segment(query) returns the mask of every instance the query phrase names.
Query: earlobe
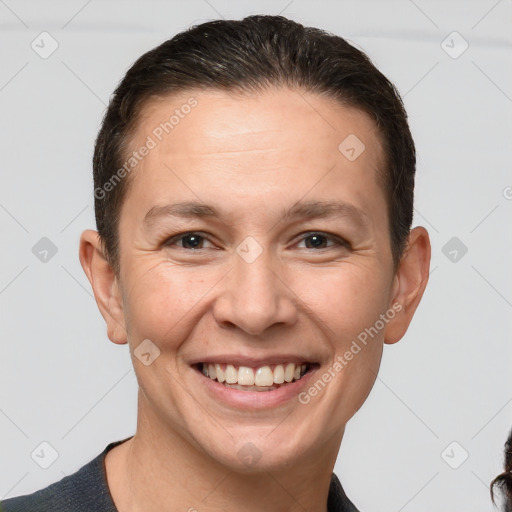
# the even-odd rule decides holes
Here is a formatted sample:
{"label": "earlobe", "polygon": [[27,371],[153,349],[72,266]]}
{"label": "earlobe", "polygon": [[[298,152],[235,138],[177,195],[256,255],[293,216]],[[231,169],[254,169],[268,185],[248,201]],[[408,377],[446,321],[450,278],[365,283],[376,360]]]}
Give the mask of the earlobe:
{"label": "earlobe", "polygon": [[394,279],[391,306],[399,304],[400,308],[394,306],[394,310],[399,310],[391,322],[387,325],[384,339],[384,343],[391,344],[398,342],[405,334],[421,299],[428,281],[431,253],[431,248],[428,233],[424,227],[415,227],[410,233],[407,246]]}
{"label": "earlobe", "polygon": [[121,295],[118,280],[111,266],[104,256],[99,234],[93,230],[87,230],[82,233],[80,240],[79,253],[79,258],[83,269],[91,284],[97,305],[106,323],[108,336],[111,341],[118,344],[123,344],[127,343],[127,339]]}

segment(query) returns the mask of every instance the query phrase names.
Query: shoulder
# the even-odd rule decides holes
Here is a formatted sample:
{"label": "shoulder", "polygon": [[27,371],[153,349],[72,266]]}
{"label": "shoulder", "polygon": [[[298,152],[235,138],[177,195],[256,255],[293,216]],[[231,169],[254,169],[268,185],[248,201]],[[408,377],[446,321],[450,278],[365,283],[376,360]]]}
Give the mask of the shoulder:
{"label": "shoulder", "polygon": [[328,512],[359,512],[355,505],[350,501],[345,492],[337,476],[333,473],[331,477],[331,482],[329,490],[328,499]]}
{"label": "shoulder", "polygon": [[54,483],[43,489],[37,491],[30,494],[19,496],[0,502],[0,512],[48,512],[52,511],[57,512],[71,512],[77,510],[80,505],[77,496],[77,491],[73,489],[76,481],[81,480],[80,473],[83,468],[72,475],[65,477],[59,481]]}
{"label": "shoulder", "polygon": [[74,473],[48,486],[33,493],[8,499],[0,502],[0,512],[81,512],[86,510],[90,512],[117,512],[108,488],[104,464],[104,459],[107,451],[123,441],[118,441],[108,445],[105,450]]}

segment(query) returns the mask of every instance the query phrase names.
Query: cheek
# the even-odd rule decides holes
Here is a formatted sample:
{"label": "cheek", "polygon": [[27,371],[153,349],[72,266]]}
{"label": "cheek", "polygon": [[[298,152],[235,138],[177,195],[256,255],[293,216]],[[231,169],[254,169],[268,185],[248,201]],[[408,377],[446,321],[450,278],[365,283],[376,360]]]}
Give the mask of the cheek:
{"label": "cheek", "polygon": [[187,319],[193,315],[195,310],[201,308],[201,300],[205,298],[211,286],[210,282],[203,278],[196,272],[192,272],[190,268],[180,267],[160,262],[153,265],[146,265],[131,269],[128,280],[129,284],[128,292],[125,298],[125,316],[129,340],[134,346],[143,339],[148,338],[161,347],[165,342],[166,348],[175,339],[182,339],[188,323]]}
{"label": "cheek", "polygon": [[346,344],[356,337],[366,329],[374,325],[380,314],[385,312],[389,294],[389,284],[385,274],[375,265],[368,265],[352,263],[346,261],[335,268],[323,269],[319,268],[305,274],[295,282],[295,288],[301,290],[297,294],[303,303],[313,310],[320,324],[324,326],[335,350],[345,350]]}
{"label": "cheek", "polygon": [[330,380],[326,387],[325,396],[318,398],[327,402],[333,433],[339,425],[347,422],[360,408],[368,396],[374,384],[381,360],[383,348],[383,330],[373,330],[376,323],[387,309],[388,285],[385,274],[365,268],[347,264],[336,269],[330,276],[316,277],[316,286],[308,286],[307,300],[316,305],[314,310],[317,322],[330,346],[330,361],[316,379],[321,380],[326,377]]}

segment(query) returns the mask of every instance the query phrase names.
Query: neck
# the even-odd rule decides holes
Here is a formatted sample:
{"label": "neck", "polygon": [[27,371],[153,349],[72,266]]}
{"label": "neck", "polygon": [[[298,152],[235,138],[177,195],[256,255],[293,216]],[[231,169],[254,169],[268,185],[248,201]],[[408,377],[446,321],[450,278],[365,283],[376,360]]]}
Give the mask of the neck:
{"label": "neck", "polygon": [[282,469],[256,472],[240,472],[219,463],[178,433],[160,425],[157,418],[143,413],[139,408],[136,434],[129,440],[108,452],[106,460],[107,479],[118,512],[169,512],[180,510],[191,512],[200,512],[206,509],[212,512],[237,509],[249,512],[265,510],[269,512],[296,511],[326,512],[328,495],[332,472],[343,434],[337,433],[321,447],[315,447],[314,456],[300,455],[291,462],[284,463]]}

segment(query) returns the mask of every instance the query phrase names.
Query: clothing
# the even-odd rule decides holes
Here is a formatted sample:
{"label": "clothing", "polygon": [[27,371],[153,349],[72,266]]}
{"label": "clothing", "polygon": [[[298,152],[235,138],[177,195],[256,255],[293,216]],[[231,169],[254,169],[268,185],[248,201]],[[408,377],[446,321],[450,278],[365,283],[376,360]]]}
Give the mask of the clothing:
{"label": "clothing", "polygon": [[[20,496],[8,499],[0,503],[0,512],[118,512],[109,490],[106,476],[105,457],[108,451],[130,438],[110,443],[104,451],[76,472],[45,488],[28,495]],[[332,474],[328,498],[328,512],[359,512],[347,497],[336,475]]]}

